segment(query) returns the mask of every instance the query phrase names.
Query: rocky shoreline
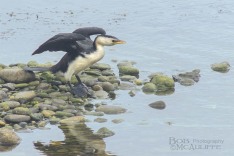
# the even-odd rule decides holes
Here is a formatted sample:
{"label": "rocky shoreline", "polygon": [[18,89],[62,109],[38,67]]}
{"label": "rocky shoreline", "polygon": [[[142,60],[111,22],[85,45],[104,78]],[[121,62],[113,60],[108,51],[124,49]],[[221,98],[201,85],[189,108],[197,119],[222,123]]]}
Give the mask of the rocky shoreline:
{"label": "rocky shoreline", "polygon": [[[119,106],[114,106],[106,105],[101,103],[95,104],[91,103],[93,99],[115,99],[115,90],[129,90],[129,96],[135,96],[135,89],[141,89],[144,93],[149,94],[163,95],[172,94],[175,90],[175,82],[179,82],[181,85],[189,86],[199,81],[200,74],[200,70],[194,70],[191,72],[181,73],[177,75],[167,76],[161,73],[156,73],[149,76],[149,80],[145,82],[139,79],[139,70],[134,65],[134,63],[128,61],[118,63],[119,75],[116,76],[109,64],[99,63],[95,64],[83,72],[80,76],[81,80],[90,88],[94,98],[75,98],[70,92],[70,88],[65,84],[65,80],[61,74],[53,74],[49,72],[39,72],[35,73],[22,70],[25,66],[34,67],[48,67],[52,65],[50,63],[44,64],[39,64],[35,61],[31,61],[26,64],[15,64],[7,66],[0,64],[0,131],[7,129],[18,131],[21,130],[31,130],[45,127],[47,123],[56,124],[75,122],[86,122],[85,115],[90,115],[97,116],[96,122],[106,122],[105,118],[100,118],[106,114],[115,114],[124,113],[128,110]],[[211,65],[213,70],[224,73],[228,71],[231,66],[227,63],[223,63]],[[150,107],[161,110],[165,108],[166,104],[162,101],[149,104]],[[109,132],[106,128],[102,128],[97,132],[102,136],[107,137],[108,135],[103,133],[102,130],[107,131],[110,135],[114,135],[114,132]],[[119,123],[123,121],[123,119],[114,119],[112,123]],[[78,83],[74,75],[71,82],[73,84]],[[15,139],[17,143],[19,142],[19,139]]]}

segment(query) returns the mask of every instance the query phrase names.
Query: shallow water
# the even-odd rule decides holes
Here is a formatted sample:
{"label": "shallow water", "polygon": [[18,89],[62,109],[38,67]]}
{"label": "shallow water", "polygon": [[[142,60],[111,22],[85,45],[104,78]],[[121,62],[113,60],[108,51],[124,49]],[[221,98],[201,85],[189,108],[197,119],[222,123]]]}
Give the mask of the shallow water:
{"label": "shallow water", "polygon": [[[175,1],[171,0],[123,1],[109,1],[105,0],[93,1],[70,0],[60,3],[54,0],[47,0],[46,2],[23,0],[19,3],[10,0],[1,3],[0,20],[0,62],[4,64],[16,63],[20,62],[24,63],[34,59],[39,62],[56,61],[60,59],[63,53],[45,53],[39,56],[31,56],[31,54],[39,45],[50,37],[60,32],[70,32],[79,27],[90,26],[97,26],[102,27],[110,34],[127,41],[127,44],[108,48],[105,56],[102,62],[111,64],[117,74],[117,65],[110,60],[114,59],[135,61],[141,72],[140,79],[146,79],[148,75],[154,72],[161,72],[170,75],[195,69],[201,69],[201,77],[199,82],[193,86],[187,87],[177,85],[174,93],[166,96],[146,95],[139,90],[134,97],[130,97],[127,91],[118,91],[116,100],[102,100],[108,104],[119,105],[128,109],[127,113],[119,115],[105,115],[109,122],[104,123],[87,123],[88,127],[94,131],[104,126],[114,131],[115,135],[104,140],[106,147],[105,151],[121,156],[127,156],[132,155],[137,156],[145,155],[149,156],[158,155],[230,155],[234,153],[232,133],[234,129],[233,99],[234,91],[233,69],[224,74],[214,72],[209,68],[212,63],[227,61],[232,65],[234,61],[234,30],[234,3],[230,0],[209,0],[199,1],[193,0],[187,1],[179,0]],[[4,156],[27,155],[32,152],[34,156],[47,154],[34,146],[35,141],[49,145],[50,141],[63,141],[65,136],[60,128],[47,125],[52,130],[35,130],[31,133],[18,133],[23,142],[11,151],[0,154]],[[219,149],[211,149],[211,147],[205,147],[205,143],[195,144],[193,140],[225,140],[214,145],[219,145]],[[162,110],[151,109],[148,104],[162,99],[166,104],[166,109]],[[184,143],[184,145],[201,145],[203,149],[174,149],[178,143]],[[122,118],[124,122],[117,124],[112,124],[111,119]],[[91,120],[96,117],[87,116]],[[93,104],[100,102],[93,100]]]}

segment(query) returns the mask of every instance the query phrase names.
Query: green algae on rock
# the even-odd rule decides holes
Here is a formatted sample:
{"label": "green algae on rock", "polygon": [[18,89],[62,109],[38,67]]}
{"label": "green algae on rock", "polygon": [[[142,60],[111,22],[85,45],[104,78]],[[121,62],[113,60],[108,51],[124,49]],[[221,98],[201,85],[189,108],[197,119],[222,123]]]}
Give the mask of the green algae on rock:
{"label": "green algae on rock", "polygon": [[158,74],[154,75],[150,81],[151,82],[156,85],[158,91],[164,91],[174,89],[175,85],[174,80],[172,78],[162,74]]}
{"label": "green algae on rock", "polygon": [[226,62],[216,63],[212,64],[211,67],[212,70],[215,71],[219,72],[224,73],[228,72],[230,69],[230,64],[229,63],[225,61]]}

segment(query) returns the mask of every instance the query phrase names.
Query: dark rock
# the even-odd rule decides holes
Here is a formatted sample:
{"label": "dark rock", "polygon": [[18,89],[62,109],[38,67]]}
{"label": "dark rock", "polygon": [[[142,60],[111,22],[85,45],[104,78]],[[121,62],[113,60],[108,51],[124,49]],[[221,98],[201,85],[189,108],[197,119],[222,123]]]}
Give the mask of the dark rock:
{"label": "dark rock", "polygon": [[173,78],[175,82],[179,82],[182,85],[186,86],[190,86],[194,84],[194,83],[199,81],[200,75],[200,70],[198,69],[196,69],[191,72],[189,72],[181,73],[177,75],[173,75]]}
{"label": "dark rock", "polygon": [[158,101],[154,102],[148,105],[152,108],[159,109],[162,110],[160,109],[165,109],[166,105],[165,102],[161,101]]}

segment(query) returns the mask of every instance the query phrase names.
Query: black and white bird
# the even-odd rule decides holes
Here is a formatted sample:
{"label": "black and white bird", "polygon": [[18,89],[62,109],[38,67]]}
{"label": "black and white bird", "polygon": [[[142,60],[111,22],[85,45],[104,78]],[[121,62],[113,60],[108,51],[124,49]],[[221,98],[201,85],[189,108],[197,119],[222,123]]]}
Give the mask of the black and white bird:
{"label": "black and white bird", "polygon": [[[87,27],[83,28],[79,28],[72,33],[61,33],[54,36],[48,40],[32,53],[32,55],[39,54],[48,51],[54,52],[55,51],[62,51],[67,52],[58,63],[53,66],[49,68],[35,67],[26,67],[25,70],[32,71],[50,71],[54,73],[59,72],[59,71],[63,73],[66,81],[71,89],[72,93],[79,97],[83,97],[88,96],[89,92],[87,88],[81,81],[78,75],[80,72],[89,67],[103,58],[105,53],[104,50],[104,46],[112,46],[118,44],[123,44],[126,42],[113,36],[107,35],[105,31],[101,28],[95,27]],[[75,75],[79,83],[72,87],[71,82],[71,78],[74,74]],[[99,35],[92,41],[90,37],[92,35]]]}

